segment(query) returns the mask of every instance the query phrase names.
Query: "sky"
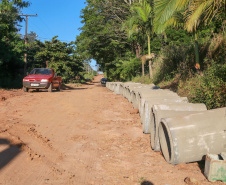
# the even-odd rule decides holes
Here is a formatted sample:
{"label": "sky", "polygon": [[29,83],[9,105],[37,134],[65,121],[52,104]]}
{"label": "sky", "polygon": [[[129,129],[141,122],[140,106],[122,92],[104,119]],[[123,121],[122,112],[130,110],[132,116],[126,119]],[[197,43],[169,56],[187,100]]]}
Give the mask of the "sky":
{"label": "sky", "polygon": [[[22,15],[37,15],[37,17],[28,17],[28,26],[27,30],[28,34],[32,31],[36,33],[38,37],[36,38],[44,42],[46,40],[51,40],[51,38],[57,35],[60,36],[57,38],[63,42],[75,41],[76,37],[80,32],[78,29],[83,26],[81,22],[80,14],[81,10],[85,8],[86,4],[85,5],[85,0],[25,0],[30,2],[32,4],[27,8],[22,9]],[[20,24],[22,27],[20,33],[25,36],[25,20]],[[91,65],[95,70],[96,61],[92,60]]]}

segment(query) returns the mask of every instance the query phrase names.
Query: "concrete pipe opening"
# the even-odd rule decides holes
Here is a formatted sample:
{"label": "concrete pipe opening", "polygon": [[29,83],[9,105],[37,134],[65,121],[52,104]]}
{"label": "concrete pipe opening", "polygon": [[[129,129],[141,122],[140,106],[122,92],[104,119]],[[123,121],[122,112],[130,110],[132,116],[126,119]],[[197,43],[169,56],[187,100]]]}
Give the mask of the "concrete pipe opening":
{"label": "concrete pipe opening", "polygon": [[161,122],[159,128],[159,133],[161,148],[161,150],[165,159],[169,164],[170,162],[172,157],[173,151],[172,153],[172,148],[173,146],[171,141],[171,137],[169,133],[168,129],[164,123],[165,122]]}

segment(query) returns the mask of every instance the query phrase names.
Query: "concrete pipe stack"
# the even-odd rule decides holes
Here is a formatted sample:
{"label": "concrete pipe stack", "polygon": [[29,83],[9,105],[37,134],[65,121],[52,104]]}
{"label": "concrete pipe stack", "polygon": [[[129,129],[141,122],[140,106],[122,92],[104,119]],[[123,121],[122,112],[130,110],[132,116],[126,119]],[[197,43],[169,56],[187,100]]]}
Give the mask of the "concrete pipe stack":
{"label": "concrete pipe stack", "polygon": [[145,89],[148,90],[152,90],[152,88],[156,85],[152,84],[148,85],[140,84],[130,84],[130,85],[126,87],[126,98],[127,98],[129,102],[133,103],[134,101],[134,91],[137,92],[139,92]]}
{"label": "concrete pipe stack", "polygon": [[139,97],[138,97],[140,92],[144,90],[148,90],[161,89],[153,84],[145,85],[141,84],[140,86],[136,86],[130,89],[131,97],[131,103],[132,103],[134,108],[138,108],[139,104]]}
{"label": "concrete pipe stack", "polygon": [[139,87],[144,85],[137,83],[129,83],[131,84],[127,84],[125,87],[124,92],[124,96],[127,100],[128,99],[129,102],[131,102],[131,90],[135,87]]}
{"label": "concrete pipe stack", "polygon": [[169,99],[174,98],[172,97],[179,98],[180,98],[177,94],[173,92],[168,90],[158,89],[153,89],[149,90],[151,89],[146,90],[148,89],[145,89],[141,90],[138,94],[137,98],[138,104],[138,108],[140,112],[141,117],[142,116],[144,108],[145,101],[148,99],[154,98],[157,97],[161,98],[166,97]]}
{"label": "concrete pipe stack", "polygon": [[113,91],[115,82],[106,82],[106,86],[109,90]]}
{"label": "concrete pipe stack", "polygon": [[115,82],[114,85],[113,92],[114,90],[115,94],[120,94],[120,85],[123,83],[121,82]]}
{"label": "concrete pipe stack", "polygon": [[121,94],[131,102],[134,108],[139,110],[142,125],[143,133],[150,134],[150,140],[151,146],[154,151],[162,151],[164,157],[167,162],[171,164],[176,164],[192,162],[202,160],[207,153],[214,153],[218,154],[222,152],[226,152],[226,108],[215,109],[213,110],[208,110],[204,104],[193,103],[189,103],[187,97],[181,97],[169,90],[163,90],[153,84],[147,85],[130,82],[125,83],[117,82],[107,82],[106,87],[117,94]]}

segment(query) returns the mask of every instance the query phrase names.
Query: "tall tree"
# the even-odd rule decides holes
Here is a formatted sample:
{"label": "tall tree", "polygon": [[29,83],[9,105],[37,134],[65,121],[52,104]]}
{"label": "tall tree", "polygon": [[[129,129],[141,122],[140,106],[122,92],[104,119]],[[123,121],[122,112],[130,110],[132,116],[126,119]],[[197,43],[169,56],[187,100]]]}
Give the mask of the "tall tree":
{"label": "tall tree", "polygon": [[147,59],[148,61],[149,59],[149,70],[150,78],[152,78],[152,71],[151,60],[153,57],[153,55],[151,55],[150,44],[151,38],[153,35],[153,7],[150,6],[152,5],[145,0],[144,0],[139,3],[134,3],[131,7],[132,16],[130,17],[128,21],[129,33],[129,37],[131,37],[132,36],[134,32],[143,32],[145,33],[147,37],[148,49],[148,55],[142,58],[142,74],[144,77],[144,65]]}
{"label": "tall tree", "polygon": [[0,79],[2,80],[0,86],[4,83],[4,79],[11,79],[11,80],[20,74],[20,71],[19,71],[23,64],[23,59],[24,45],[23,41],[17,33],[19,29],[18,22],[23,20],[18,16],[22,8],[30,6],[29,5],[29,3],[21,0],[2,0],[0,3]]}
{"label": "tall tree", "polygon": [[38,47],[34,56],[35,61],[34,61],[33,65],[37,65],[41,67],[52,68],[60,75],[61,75],[64,80],[67,81],[77,75],[78,75],[78,73],[82,71],[82,62],[81,57],[78,56],[75,52],[74,44],[73,42],[69,43],[62,42],[56,38],[59,36],[54,36],[51,41],[45,41],[45,43],[39,42],[41,41],[36,41],[36,45],[34,45],[34,47]]}
{"label": "tall tree", "polygon": [[125,31],[121,29],[121,24],[126,20],[129,13],[129,8],[126,3],[122,0],[99,0],[95,1],[87,0],[87,6],[82,10],[81,15],[83,26],[79,29],[83,32],[76,38],[77,53],[81,56],[86,60],[92,59],[96,60],[99,65],[101,65],[101,69],[109,73],[109,69],[114,67],[115,65],[114,61],[121,57],[123,57],[125,52],[129,49],[131,50],[133,44],[129,42]]}

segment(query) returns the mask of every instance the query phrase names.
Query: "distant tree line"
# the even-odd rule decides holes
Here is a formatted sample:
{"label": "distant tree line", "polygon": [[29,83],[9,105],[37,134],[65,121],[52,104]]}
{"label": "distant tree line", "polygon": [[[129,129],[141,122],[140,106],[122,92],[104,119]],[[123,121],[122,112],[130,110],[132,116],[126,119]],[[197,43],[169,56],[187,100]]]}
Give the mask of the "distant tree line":
{"label": "distant tree line", "polygon": [[83,58],[76,53],[75,46],[74,42],[67,43],[59,41],[56,36],[49,41],[42,42],[38,40],[35,32],[28,33],[28,43],[29,44],[25,45],[24,38],[19,33],[20,27],[19,23],[24,20],[19,16],[22,9],[30,6],[29,2],[21,0],[2,0],[0,3],[0,87],[13,88],[17,88],[22,86],[22,79],[24,75],[24,54],[27,49],[27,71],[30,71],[33,67],[54,68],[57,73],[62,76],[64,82],[68,82],[69,80],[73,80],[76,76],[80,76],[82,80],[85,73],[83,67],[83,61],[87,58]]}
{"label": "distant tree line", "polygon": [[226,64],[225,60],[226,56],[225,48],[226,38],[225,34],[226,20],[225,0],[106,0],[86,0],[86,6],[81,12],[81,17],[83,25],[80,29],[81,32],[74,42],[68,43],[62,42],[55,36],[49,41],[42,42],[36,38],[36,34],[32,31],[28,36],[29,41],[27,45],[24,44],[24,40],[18,33],[20,26],[17,24],[23,20],[19,15],[22,9],[29,7],[29,2],[21,0],[2,0],[0,3],[0,87],[12,87],[21,86],[21,80],[23,76],[24,56],[25,49],[28,53],[28,70],[34,67],[52,67],[62,76],[65,82],[73,80],[75,76],[79,76],[84,77],[91,59],[96,60],[100,70],[104,72],[106,77],[110,80],[119,81],[137,81],[145,83],[154,83],[166,88],[171,88],[184,96],[188,96],[190,101],[195,102],[204,102],[210,108],[226,106]]}
{"label": "distant tree line", "polygon": [[[172,83],[175,91],[179,91],[182,86],[188,89],[184,95],[188,95],[191,101],[200,102],[205,102],[210,108],[226,106],[226,79],[225,44],[226,40],[225,33],[226,19],[225,0],[120,0],[86,0],[86,7],[81,11],[81,15],[83,26],[80,28],[81,32],[76,41],[76,50],[79,55],[96,60],[101,69],[110,80],[117,81],[126,81],[133,80],[146,83],[153,83],[161,85]],[[188,83],[182,85],[185,81]],[[194,86],[190,85],[194,82]]]}
{"label": "distant tree line", "polygon": [[[135,75],[140,74],[140,58],[145,55],[149,55],[153,52],[157,57],[161,51],[169,46],[180,46],[184,47],[191,46],[195,49],[190,54],[195,57],[191,59],[191,65],[196,70],[204,69],[203,61],[205,57],[203,51],[202,47],[211,43],[213,38],[217,37],[225,32],[225,0],[219,0],[215,1],[211,0],[204,1],[198,0],[193,1],[189,0],[112,0],[86,0],[87,7],[82,10],[81,16],[84,26],[80,28],[81,32],[76,41],[77,49],[78,53],[87,57],[95,59],[102,69],[108,74],[109,78],[116,80],[126,80]],[[209,51],[208,56],[214,57]],[[219,42],[223,42],[223,36]]]}

